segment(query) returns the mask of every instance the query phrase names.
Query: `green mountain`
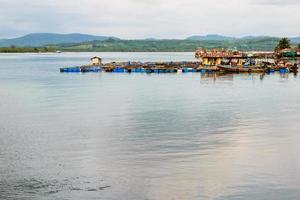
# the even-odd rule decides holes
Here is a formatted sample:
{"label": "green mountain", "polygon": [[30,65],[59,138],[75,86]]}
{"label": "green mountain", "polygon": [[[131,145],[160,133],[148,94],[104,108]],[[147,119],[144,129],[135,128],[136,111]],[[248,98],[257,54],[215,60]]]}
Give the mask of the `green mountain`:
{"label": "green mountain", "polygon": [[[236,37],[231,37],[220,35],[215,34],[211,34],[209,35],[196,35],[186,38],[188,40],[206,41],[221,41],[238,40],[251,40],[268,39],[275,38],[277,37],[265,36],[252,36]],[[300,37],[291,37],[288,39],[290,39],[292,43],[300,43]],[[279,38],[280,37],[276,38],[279,39]]]}
{"label": "green mountain", "polygon": [[0,47],[5,47],[12,46],[12,45],[20,47],[29,46],[35,47],[37,46],[41,46],[53,44],[70,43],[78,43],[92,41],[96,40],[100,41],[106,40],[112,37],[102,36],[98,36],[83,34],[73,33],[75,34],[63,34],[43,33],[32,33],[34,34],[29,34],[18,38],[10,39],[1,39],[0,42]]}
{"label": "green mountain", "polygon": [[[236,49],[248,51],[270,51],[274,49],[278,42],[279,38],[267,36],[249,36],[238,38],[230,37],[219,35],[193,36],[183,40],[167,39],[160,39],[150,38],[142,40],[123,40],[113,37],[99,36],[80,34],[61,34],[39,33],[37,34],[31,34],[18,38],[0,40],[0,52],[28,52],[45,51],[45,52],[58,50],[63,51],[73,51],[77,52],[81,51],[90,52],[96,51],[103,52],[160,52],[175,52],[194,51],[199,47],[211,49],[212,48],[221,48]],[[300,37],[293,37],[295,38],[290,38],[294,47],[300,42]],[[8,48],[12,46],[12,45],[18,48]]]}
{"label": "green mountain", "polygon": [[300,43],[300,37],[291,37],[290,40],[294,43]]}
{"label": "green mountain", "polygon": [[197,35],[196,35],[186,38],[187,40],[191,40],[206,41],[222,41],[233,40],[237,38],[231,37],[215,34],[210,34],[208,35],[203,35],[205,36]]}
{"label": "green mountain", "polygon": [[94,52],[92,51],[105,52],[182,52],[187,51],[194,52],[198,47],[207,48],[221,48],[236,49],[248,51],[254,50],[261,51],[269,51],[273,50],[278,43],[279,39],[270,37],[266,38],[243,39],[239,39],[221,41],[203,40],[205,41],[191,40],[119,40],[111,39],[103,41],[96,41],[79,43],[52,45],[46,47],[56,49],[63,51],[87,51]]}
{"label": "green mountain", "polygon": [[246,40],[251,39],[253,40],[258,39],[262,39],[273,38],[275,37],[267,36],[250,36],[252,35],[241,37],[232,37],[221,35],[215,34],[211,34],[209,35],[196,35],[186,38],[188,40],[206,41],[221,41],[238,40]]}

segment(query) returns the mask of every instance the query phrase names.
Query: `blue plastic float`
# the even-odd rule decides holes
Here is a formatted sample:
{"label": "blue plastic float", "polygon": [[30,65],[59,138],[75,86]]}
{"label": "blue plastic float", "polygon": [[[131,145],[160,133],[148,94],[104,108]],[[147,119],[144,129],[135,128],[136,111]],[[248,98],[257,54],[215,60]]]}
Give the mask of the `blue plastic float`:
{"label": "blue plastic float", "polygon": [[285,68],[283,68],[278,71],[281,73],[289,73],[289,69]]}
{"label": "blue plastic float", "polygon": [[117,73],[122,73],[127,72],[129,71],[125,69],[120,67],[116,67],[112,72]]}

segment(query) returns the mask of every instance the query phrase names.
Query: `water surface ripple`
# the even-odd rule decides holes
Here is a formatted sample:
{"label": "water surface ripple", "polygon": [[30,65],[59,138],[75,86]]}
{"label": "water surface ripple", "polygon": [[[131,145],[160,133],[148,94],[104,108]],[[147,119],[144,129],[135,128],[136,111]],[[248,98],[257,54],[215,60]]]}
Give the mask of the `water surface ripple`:
{"label": "water surface ripple", "polygon": [[61,54],[0,54],[0,199],[24,200],[57,199],[69,200],[94,199],[116,200],[121,199],[161,199],[165,200],[172,199],[300,199],[300,161],[299,157],[300,78],[292,74],[287,75],[273,74],[262,77],[258,75],[201,75],[197,73],[183,74],[115,74],[107,73],[63,74],[58,69],[63,66],[86,64],[93,55],[103,56],[105,62],[136,60],[146,61],[185,60],[194,60],[193,53],[63,53]]}

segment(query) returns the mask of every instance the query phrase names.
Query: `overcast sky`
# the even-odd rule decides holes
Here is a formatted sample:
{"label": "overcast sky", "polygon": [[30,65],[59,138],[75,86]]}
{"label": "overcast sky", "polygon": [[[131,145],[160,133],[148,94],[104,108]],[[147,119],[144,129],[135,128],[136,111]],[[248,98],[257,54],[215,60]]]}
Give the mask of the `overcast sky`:
{"label": "overcast sky", "polygon": [[78,32],[99,35],[106,35],[129,39],[132,38],[184,38],[193,35],[216,34],[221,34],[231,36],[261,35],[284,36],[300,36],[300,0],[0,0],[0,38],[9,38],[35,32],[70,33]]}

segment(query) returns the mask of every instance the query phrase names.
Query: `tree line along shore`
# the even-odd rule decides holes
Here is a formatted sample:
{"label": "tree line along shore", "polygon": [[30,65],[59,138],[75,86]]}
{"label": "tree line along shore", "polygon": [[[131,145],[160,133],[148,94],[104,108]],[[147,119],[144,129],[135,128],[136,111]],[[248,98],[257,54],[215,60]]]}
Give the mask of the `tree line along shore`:
{"label": "tree line along shore", "polygon": [[3,53],[31,53],[48,52],[54,52],[58,51],[54,48],[48,47],[21,47],[11,46],[9,47],[0,47],[0,52]]}
{"label": "tree line along shore", "polygon": [[275,39],[268,38],[264,39],[246,40],[222,41],[205,41],[183,40],[120,40],[110,39],[103,41],[95,41],[78,43],[66,44],[61,44],[49,45],[38,47],[21,47],[12,45],[8,47],[0,47],[0,53],[23,53],[54,52],[58,51],[73,52],[193,52],[200,47],[208,49],[218,48],[235,49],[246,51],[272,51],[277,49],[292,48],[300,48],[300,44],[295,44],[290,42],[289,38],[282,38],[281,40]]}

